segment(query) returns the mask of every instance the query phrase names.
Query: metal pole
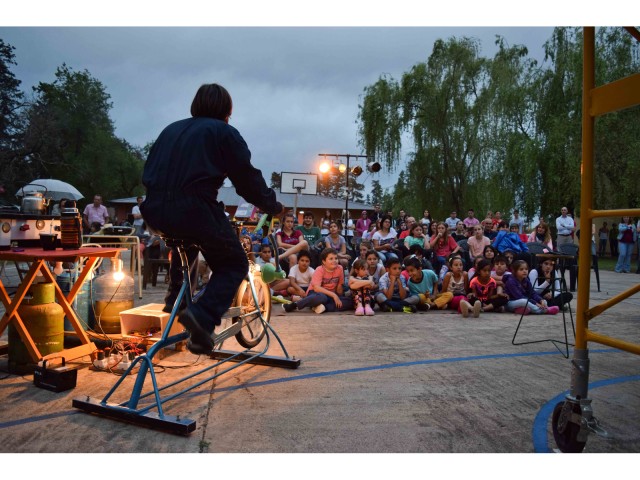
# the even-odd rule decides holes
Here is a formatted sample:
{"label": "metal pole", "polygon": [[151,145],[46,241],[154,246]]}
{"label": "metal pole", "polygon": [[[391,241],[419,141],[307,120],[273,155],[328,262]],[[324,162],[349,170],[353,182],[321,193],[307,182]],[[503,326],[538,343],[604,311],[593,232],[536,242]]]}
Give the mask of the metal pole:
{"label": "metal pole", "polygon": [[347,226],[348,228],[348,215],[349,193],[349,184],[350,162],[350,156],[351,155],[347,154],[346,159],[346,199],[345,206],[344,221],[344,225],[345,241],[348,237]]}

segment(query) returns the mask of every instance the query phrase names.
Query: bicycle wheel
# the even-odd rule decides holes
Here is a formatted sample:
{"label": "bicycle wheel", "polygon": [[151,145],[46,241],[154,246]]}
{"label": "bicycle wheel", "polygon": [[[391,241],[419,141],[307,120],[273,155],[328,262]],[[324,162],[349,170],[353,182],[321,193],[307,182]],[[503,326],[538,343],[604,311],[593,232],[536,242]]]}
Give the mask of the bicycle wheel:
{"label": "bicycle wheel", "polygon": [[271,304],[271,293],[267,284],[259,276],[253,276],[256,296],[258,300],[258,305],[255,304],[254,296],[248,281],[244,280],[238,289],[233,306],[241,306],[241,315],[232,318],[233,323],[243,322],[243,326],[235,336],[239,344],[246,348],[252,348],[259,344],[265,334],[265,328],[262,319],[266,322],[270,322]]}

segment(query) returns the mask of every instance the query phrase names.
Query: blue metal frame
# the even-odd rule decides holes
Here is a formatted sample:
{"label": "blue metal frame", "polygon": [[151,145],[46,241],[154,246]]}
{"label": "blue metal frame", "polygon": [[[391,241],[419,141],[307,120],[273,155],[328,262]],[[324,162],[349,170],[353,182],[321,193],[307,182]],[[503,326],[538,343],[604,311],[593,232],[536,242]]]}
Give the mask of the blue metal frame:
{"label": "blue metal frame", "polygon": [[[239,314],[240,320],[221,332],[218,337],[224,336],[224,332],[240,330],[244,317],[258,315],[264,331],[265,345],[261,352],[248,349],[235,353],[221,352],[222,359],[200,370],[161,387],[158,385],[152,361],[159,350],[190,338],[186,331],[176,335],[168,336],[183,298],[189,306],[193,299],[186,293],[191,291],[188,260],[183,246],[177,248],[181,260],[184,281],[172,310],[169,320],[160,339],[144,354],[136,358],[126,371],[100,402],[90,398],[73,400],[73,406],[91,413],[95,413],[129,422],[162,429],[176,433],[187,434],[195,429],[195,421],[166,415],[162,404],[179,396],[244,364],[253,363],[292,368],[297,368],[301,361],[290,357],[281,340],[269,322],[269,318],[264,318],[254,282],[254,266],[250,265],[245,281],[249,283],[256,310]],[[138,364],[139,368],[129,400],[119,404],[108,403],[109,399]],[[227,363],[234,362],[231,366],[196,383],[161,399],[160,392]],[[284,353],[284,357],[265,357],[270,345],[270,334],[274,335]],[[148,373],[152,382],[152,391],[141,393]],[[138,407],[140,401],[153,395],[156,401],[143,407]],[[270,235],[269,240],[275,244],[275,239]],[[158,410],[157,415],[150,411],[155,408]],[[276,265],[279,265],[276,248]],[[216,349],[211,355],[216,359]]]}

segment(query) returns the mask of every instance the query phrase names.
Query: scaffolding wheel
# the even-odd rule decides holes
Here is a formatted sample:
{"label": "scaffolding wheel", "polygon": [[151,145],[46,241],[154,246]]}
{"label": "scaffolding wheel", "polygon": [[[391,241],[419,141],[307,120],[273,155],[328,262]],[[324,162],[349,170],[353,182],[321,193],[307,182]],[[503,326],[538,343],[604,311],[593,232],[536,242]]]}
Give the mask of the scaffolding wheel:
{"label": "scaffolding wheel", "polygon": [[[570,402],[558,402],[554,409],[552,417],[552,428],[555,441],[557,446],[562,453],[581,453],[586,445],[586,441],[579,441],[578,437],[580,430],[580,425],[571,421],[571,417],[582,416],[580,405]],[[567,406],[565,409],[565,403]]]}

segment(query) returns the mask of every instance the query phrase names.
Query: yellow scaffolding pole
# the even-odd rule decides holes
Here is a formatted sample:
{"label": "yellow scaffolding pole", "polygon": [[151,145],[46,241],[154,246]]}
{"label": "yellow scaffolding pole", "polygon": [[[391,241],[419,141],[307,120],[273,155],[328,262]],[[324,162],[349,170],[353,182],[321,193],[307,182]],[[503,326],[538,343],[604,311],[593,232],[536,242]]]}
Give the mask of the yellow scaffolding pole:
{"label": "yellow scaffolding pole", "polygon": [[[632,107],[640,104],[640,74],[635,74],[613,82],[597,87],[595,83],[595,27],[585,27],[583,37],[583,86],[582,125],[581,207],[580,228],[581,232],[590,232],[593,218],[617,216],[640,216],[640,208],[611,210],[593,210],[594,153],[594,132],[595,118],[604,114]],[[585,350],[589,341],[606,345],[640,355],[640,345],[593,332],[588,327],[589,320],[634,294],[640,292],[640,284],[607,300],[599,305],[589,308],[590,283],[590,263],[591,259],[589,255],[580,255],[579,261],[577,307],[576,316],[576,349]],[[591,235],[582,235],[579,241],[580,252],[589,252],[591,248]],[[637,31],[627,26],[626,30],[638,40]]]}

